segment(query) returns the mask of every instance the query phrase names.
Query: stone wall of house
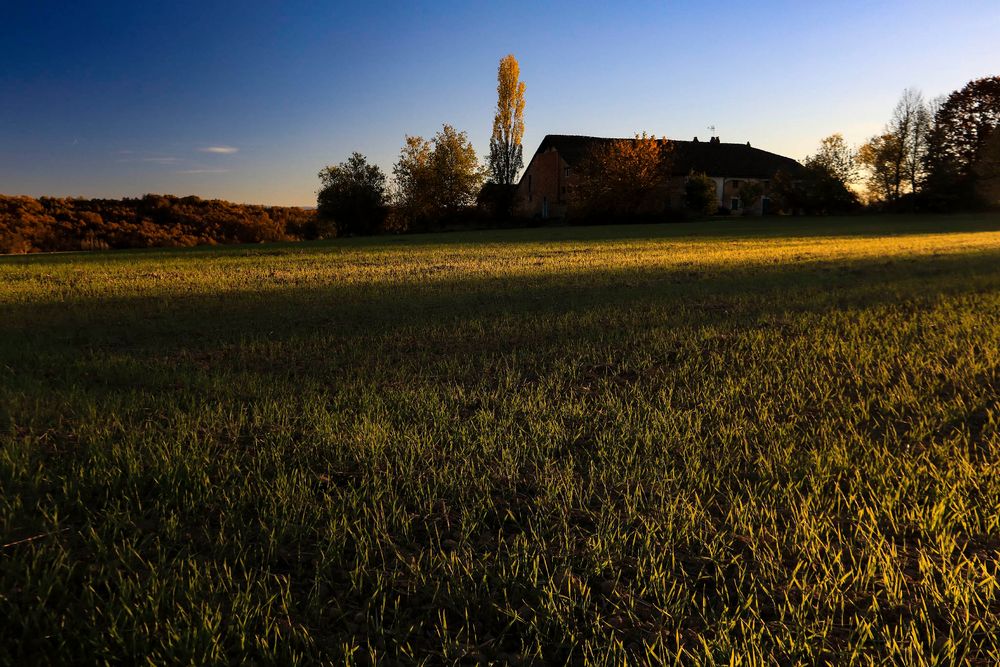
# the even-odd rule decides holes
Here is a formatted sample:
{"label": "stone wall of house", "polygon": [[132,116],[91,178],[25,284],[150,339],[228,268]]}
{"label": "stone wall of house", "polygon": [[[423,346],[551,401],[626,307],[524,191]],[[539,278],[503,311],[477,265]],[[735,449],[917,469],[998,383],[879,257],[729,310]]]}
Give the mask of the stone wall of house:
{"label": "stone wall of house", "polygon": [[535,155],[521,179],[518,190],[518,214],[530,217],[561,217],[565,215],[569,183],[568,166],[555,149]]}
{"label": "stone wall of house", "polygon": [[740,192],[743,185],[750,182],[759,183],[763,186],[763,192],[762,197],[757,199],[754,203],[750,212],[752,215],[760,215],[763,210],[763,199],[769,197],[771,193],[771,186],[770,181],[765,179],[743,178],[739,178],[731,179],[727,178],[723,187],[720,201],[720,205],[731,210],[731,214],[745,214],[744,210],[746,203],[741,200],[737,209],[732,206],[732,200],[741,198]]}

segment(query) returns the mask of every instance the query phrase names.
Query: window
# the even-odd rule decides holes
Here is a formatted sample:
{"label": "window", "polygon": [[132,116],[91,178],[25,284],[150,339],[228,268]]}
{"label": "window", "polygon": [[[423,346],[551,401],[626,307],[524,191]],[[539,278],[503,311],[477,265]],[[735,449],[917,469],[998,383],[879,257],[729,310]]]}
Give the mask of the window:
{"label": "window", "polygon": [[738,188],[742,182],[738,180],[733,180],[731,181],[730,181],[733,188]]}
{"label": "window", "polygon": [[527,183],[529,196],[532,192],[532,176],[530,173],[528,176],[528,181]]}
{"label": "window", "polygon": [[568,178],[570,175],[570,168],[568,167],[567,166],[564,170],[564,177]]}
{"label": "window", "polygon": [[731,199],[731,210],[739,210],[740,208],[740,200],[738,197],[734,197],[732,198]]}

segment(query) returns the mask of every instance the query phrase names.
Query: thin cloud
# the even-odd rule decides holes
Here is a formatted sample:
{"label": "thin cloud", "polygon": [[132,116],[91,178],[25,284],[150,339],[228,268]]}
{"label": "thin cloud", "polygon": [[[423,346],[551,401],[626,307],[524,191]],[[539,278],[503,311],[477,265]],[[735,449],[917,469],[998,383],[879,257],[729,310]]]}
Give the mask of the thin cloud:
{"label": "thin cloud", "polygon": [[140,156],[136,155],[131,151],[119,151],[116,161],[120,163],[136,163],[173,164],[181,161],[180,158],[172,156]]}
{"label": "thin cloud", "polygon": [[221,145],[217,146],[209,146],[197,149],[201,152],[217,154],[232,154],[237,153],[240,149],[230,146]]}
{"label": "thin cloud", "polygon": [[179,170],[174,173],[181,174],[206,174],[223,173],[227,173],[230,171],[227,169],[190,169],[186,170]]}

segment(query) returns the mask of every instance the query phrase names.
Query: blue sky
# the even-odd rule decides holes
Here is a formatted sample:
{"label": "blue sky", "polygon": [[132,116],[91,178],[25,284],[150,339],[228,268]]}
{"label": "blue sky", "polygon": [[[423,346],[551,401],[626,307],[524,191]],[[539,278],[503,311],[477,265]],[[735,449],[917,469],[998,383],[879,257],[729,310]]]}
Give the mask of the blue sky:
{"label": "blue sky", "polygon": [[903,89],[915,85],[929,97],[948,93],[973,78],[1000,74],[1000,1],[970,0],[953,3],[909,1],[606,2],[410,3],[273,0],[265,2],[161,1],[47,2],[46,0],[4,1],[0,45],[0,194],[122,197],[154,192],[222,198],[243,202],[296,205],[314,204],[318,170],[358,150],[390,172],[406,134],[432,135],[445,121],[467,131],[481,157],[488,148],[498,60],[508,52],[517,55],[527,87],[525,159],[548,132],[627,136],[642,131],[682,139],[707,136],[713,124],[723,140],[743,142],[801,159],[825,136],[837,130],[856,143],[879,130]]}

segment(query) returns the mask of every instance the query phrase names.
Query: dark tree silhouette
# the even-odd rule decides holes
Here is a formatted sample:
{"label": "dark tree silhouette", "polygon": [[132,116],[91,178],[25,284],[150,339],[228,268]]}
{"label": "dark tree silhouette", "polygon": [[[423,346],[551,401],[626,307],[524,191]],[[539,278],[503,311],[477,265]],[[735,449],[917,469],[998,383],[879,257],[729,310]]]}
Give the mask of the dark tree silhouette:
{"label": "dark tree silhouette", "polygon": [[783,207],[796,213],[817,214],[840,214],[854,212],[862,207],[857,195],[844,183],[839,174],[821,164],[809,163],[802,172],[794,176],[782,171],[777,172],[773,181],[773,191]]}
{"label": "dark tree silhouette", "polygon": [[982,204],[992,209],[1000,209],[1000,127],[993,130],[983,147],[974,166],[974,171],[976,178],[976,194]]}
{"label": "dark tree silhouette", "polygon": [[386,176],[378,166],[369,164],[362,154],[355,152],[346,161],[334,166],[328,166],[318,174],[323,188],[319,191],[317,210],[321,236],[365,235],[379,232],[386,216]]}
{"label": "dark tree silhouette", "polygon": [[684,196],[685,207],[692,213],[696,215],[712,215],[718,208],[717,188],[716,182],[705,174],[692,172],[688,176],[685,183]]}
{"label": "dark tree silhouette", "polygon": [[926,193],[930,204],[936,208],[953,208],[971,205],[975,200],[974,192],[976,176],[974,167],[990,136],[1000,125],[1000,76],[973,80],[960,90],[951,93],[937,110],[928,142]]}

